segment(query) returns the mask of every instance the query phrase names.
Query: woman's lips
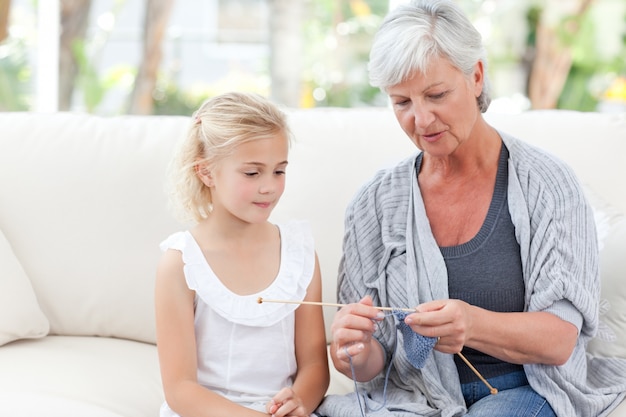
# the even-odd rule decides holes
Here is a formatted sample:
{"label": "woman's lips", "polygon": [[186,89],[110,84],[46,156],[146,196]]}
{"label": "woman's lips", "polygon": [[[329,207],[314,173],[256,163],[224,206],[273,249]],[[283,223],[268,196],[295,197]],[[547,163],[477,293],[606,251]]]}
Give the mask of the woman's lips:
{"label": "woman's lips", "polygon": [[436,133],[428,135],[422,135],[422,138],[426,141],[431,143],[435,142],[441,138],[444,134],[444,132],[439,132],[437,133]]}

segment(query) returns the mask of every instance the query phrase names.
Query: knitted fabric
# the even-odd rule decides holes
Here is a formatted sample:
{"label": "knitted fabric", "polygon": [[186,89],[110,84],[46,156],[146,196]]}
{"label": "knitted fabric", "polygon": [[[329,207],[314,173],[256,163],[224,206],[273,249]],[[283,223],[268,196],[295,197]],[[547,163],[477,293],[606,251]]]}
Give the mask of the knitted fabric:
{"label": "knitted fabric", "polygon": [[394,311],[394,315],[397,320],[396,326],[403,336],[403,345],[409,362],[417,369],[421,369],[424,365],[431,351],[437,342],[437,338],[424,336],[413,331],[404,321],[404,318],[409,314],[406,312],[398,311]]}

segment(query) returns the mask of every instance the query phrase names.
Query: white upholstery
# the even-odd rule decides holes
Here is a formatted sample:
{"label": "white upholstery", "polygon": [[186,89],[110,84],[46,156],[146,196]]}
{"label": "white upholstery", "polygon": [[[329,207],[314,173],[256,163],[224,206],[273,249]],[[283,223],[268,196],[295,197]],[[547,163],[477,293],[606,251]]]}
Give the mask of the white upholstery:
{"label": "white upholstery", "polygon": [[[4,346],[0,352],[0,416],[24,416],[49,415],[48,411],[57,411],[59,416],[83,416],[88,417],[101,416],[158,416],[159,407],[162,400],[161,385],[154,345],[113,338],[58,336],[49,336],[43,339],[18,341]],[[61,413],[66,406],[77,413]],[[7,406],[15,409],[5,415]],[[28,394],[31,402],[23,402]]]}
{"label": "white upholstery", "polygon": [[[0,246],[0,301],[11,293],[11,302],[0,306],[0,345],[0,390],[0,414],[7,410],[12,417],[42,415],[111,417],[116,416],[156,416],[163,398],[154,343],[153,284],[159,242],[172,232],[186,227],[174,221],[168,209],[163,187],[166,166],[176,141],[185,133],[189,118],[168,116],[102,118],[78,114],[0,113],[0,238],[3,233],[7,243]],[[378,169],[391,164],[415,151],[388,109],[361,109],[289,110],[290,121],[295,138],[290,157],[286,192],[272,218],[277,221],[290,218],[309,219],[313,228],[324,281],[324,301],[334,301],[337,266],[341,255],[344,208],[358,187]],[[591,194],[601,225],[603,295],[613,307],[602,317],[615,334],[615,342],[596,341],[589,347],[598,355],[626,357],[626,292],[622,283],[626,264],[623,249],[626,245],[626,197],[622,182],[626,175],[626,116],[560,111],[541,111],[512,115],[486,114],[493,125],[553,152],[572,165]],[[347,392],[353,388],[352,381],[333,372],[330,393]],[[626,417],[626,404],[622,404],[610,417]],[[333,308],[325,309],[327,326],[332,322]]]}
{"label": "white upholstery", "polygon": [[0,229],[0,265],[2,265],[0,279],[0,346],[13,341],[25,338],[36,338],[45,336],[49,330],[48,320],[39,307],[31,283],[11,249],[10,245]]}

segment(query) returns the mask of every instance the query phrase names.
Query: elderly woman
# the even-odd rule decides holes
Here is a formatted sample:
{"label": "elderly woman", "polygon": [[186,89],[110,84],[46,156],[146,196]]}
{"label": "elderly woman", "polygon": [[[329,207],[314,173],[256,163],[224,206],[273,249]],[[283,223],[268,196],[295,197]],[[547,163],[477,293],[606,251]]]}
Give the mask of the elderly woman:
{"label": "elderly woman", "polygon": [[[585,345],[596,335],[599,322],[599,282],[597,238],[591,210],[571,169],[555,158],[489,125],[482,117],[490,102],[484,49],[479,34],[459,8],[451,1],[421,1],[398,7],[386,17],[373,43],[369,66],[371,83],[387,93],[401,127],[420,152],[377,175],[357,193],[347,211],[344,252],[340,270],[338,299],[349,304],[338,311],[332,326],[332,361],[340,372],[360,382],[357,395],[328,397],[316,413],[336,417],[361,415],[380,416],[604,416],[622,400],[626,387],[626,360],[586,358]],[[415,311],[405,316],[386,317],[376,306],[415,307]],[[415,365],[415,356],[430,346],[428,341],[437,341],[424,363]]]}

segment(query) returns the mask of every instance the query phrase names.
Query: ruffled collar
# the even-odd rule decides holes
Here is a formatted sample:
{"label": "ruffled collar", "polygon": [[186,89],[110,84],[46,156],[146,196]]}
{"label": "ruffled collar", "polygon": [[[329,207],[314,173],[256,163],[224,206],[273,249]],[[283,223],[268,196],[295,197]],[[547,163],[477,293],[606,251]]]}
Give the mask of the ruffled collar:
{"label": "ruffled collar", "polygon": [[189,231],[185,231],[180,234],[186,280],[189,288],[195,291],[197,298],[209,306],[214,311],[228,320],[243,325],[264,327],[273,325],[295,310],[299,304],[275,303],[258,303],[259,298],[285,300],[303,300],[314,269],[308,265],[307,258],[312,256],[313,247],[312,238],[308,239],[296,221],[283,225],[278,225],[281,241],[281,258],[279,271],[276,277],[268,287],[258,293],[247,295],[240,295],[233,292],[224,285],[215,274],[206,260],[199,246]]}

